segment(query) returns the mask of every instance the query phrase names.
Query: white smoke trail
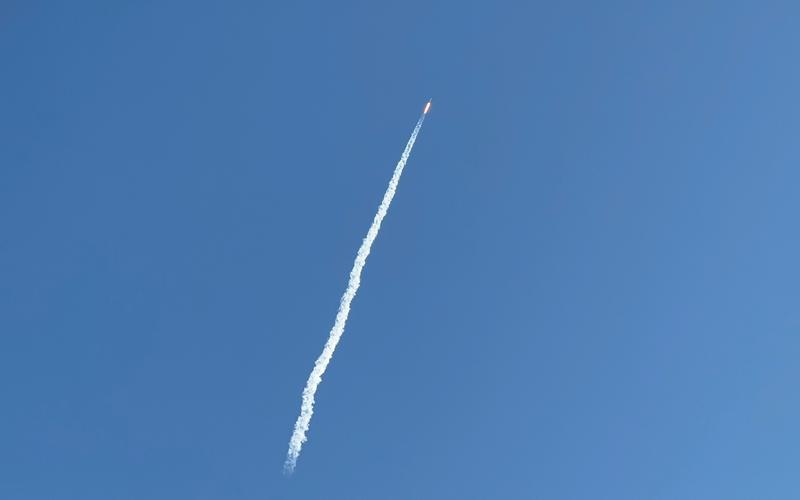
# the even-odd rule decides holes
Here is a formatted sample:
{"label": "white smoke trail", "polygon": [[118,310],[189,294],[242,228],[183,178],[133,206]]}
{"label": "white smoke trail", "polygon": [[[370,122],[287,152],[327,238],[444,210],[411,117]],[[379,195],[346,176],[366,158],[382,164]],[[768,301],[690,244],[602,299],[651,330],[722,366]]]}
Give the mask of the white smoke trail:
{"label": "white smoke trail", "polygon": [[388,211],[404,168],[425,118],[426,112],[419,119],[398,162],[378,210],[356,256],[347,287],[341,299],[339,309],[327,341],[311,372],[302,395],[301,412],[297,419],[290,441],[286,460],[284,466],[284,473],[291,474],[294,469],[308,430],[313,412],[315,394],[336,347],[343,333],[353,300],[360,286],[361,274],[374,241],[378,234],[382,222]]}

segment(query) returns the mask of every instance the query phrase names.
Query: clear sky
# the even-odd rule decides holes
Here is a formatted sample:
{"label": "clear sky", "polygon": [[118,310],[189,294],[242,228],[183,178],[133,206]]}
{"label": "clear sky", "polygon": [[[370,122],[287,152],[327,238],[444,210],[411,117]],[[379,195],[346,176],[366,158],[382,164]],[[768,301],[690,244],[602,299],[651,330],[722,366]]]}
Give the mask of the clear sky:
{"label": "clear sky", "polygon": [[[12,500],[309,499],[779,499],[800,498],[800,306],[800,192],[800,35],[797,2],[279,2],[257,1],[31,2],[10,0],[0,9],[0,498]],[[326,339],[355,254],[422,106],[430,96],[434,103],[366,269],[347,329],[318,394],[316,413],[294,477],[283,477],[281,469],[306,378]]]}

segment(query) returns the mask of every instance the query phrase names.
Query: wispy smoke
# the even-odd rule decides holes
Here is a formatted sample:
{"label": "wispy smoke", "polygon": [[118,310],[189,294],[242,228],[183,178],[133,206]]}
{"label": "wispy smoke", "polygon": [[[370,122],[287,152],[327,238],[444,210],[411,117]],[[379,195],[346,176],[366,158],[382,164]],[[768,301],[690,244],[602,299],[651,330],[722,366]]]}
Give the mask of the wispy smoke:
{"label": "wispy smoke", "polygon": [[360,286],[361,274],[371,250],[372,245],[378,234],[382,222],[388,211],[404,168],[422,126],[429,107],[429,102],[422,115],[417,122],[393,174],[378,210],[356,256],[347,287],[341,299],[338,311],[327,341],[311,372],[302,395],[301,411],[294,426],[284,467],[284,472],[290,475],[294,470],[303,444],[306,440],[315,401],[315,394],[344,330],[350,311],[352,302]]}

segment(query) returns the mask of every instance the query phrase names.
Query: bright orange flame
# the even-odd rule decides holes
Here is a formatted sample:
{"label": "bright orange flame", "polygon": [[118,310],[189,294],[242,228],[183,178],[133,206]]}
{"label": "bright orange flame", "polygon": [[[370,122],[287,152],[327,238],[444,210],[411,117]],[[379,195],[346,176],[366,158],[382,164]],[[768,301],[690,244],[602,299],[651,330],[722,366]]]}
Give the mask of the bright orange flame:
{"label": "bright orange flame", "polygon": [[429,101],[426,105],[424,109],[423,114],[427,114],[427,113],[429,110],[431,105],[431,101]]}

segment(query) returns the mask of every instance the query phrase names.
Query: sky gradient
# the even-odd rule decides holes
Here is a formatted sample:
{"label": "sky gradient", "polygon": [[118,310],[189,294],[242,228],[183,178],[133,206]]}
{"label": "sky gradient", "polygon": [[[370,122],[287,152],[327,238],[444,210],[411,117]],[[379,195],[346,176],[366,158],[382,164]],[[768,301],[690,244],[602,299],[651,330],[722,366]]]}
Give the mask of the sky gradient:
{"label": "sky gradient", "polygon": [[[0,357],[0,499],[486,499],[732,500],[800,498],[800,394],[800,264],[800,195],[799,7],[793,2],[414,2],[134,2],[12,2],[0,6]],[[350,267],[413,125],[428,97],[435,100],[369,260],[345,333],[320,388],[310,434],[293,477],[280,474],[306,378],[328,335]]]}

